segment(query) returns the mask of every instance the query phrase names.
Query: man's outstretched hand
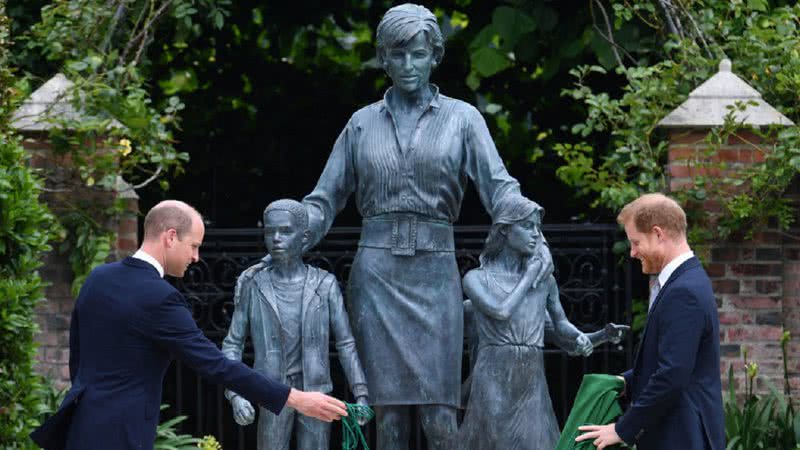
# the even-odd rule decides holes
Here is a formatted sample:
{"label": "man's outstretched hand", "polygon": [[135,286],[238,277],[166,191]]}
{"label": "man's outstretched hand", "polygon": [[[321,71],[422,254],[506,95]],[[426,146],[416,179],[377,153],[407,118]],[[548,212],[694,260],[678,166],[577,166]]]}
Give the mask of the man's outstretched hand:
{"label": "man's outstretched hand", "polygon": [[327,422],[338,420],[343,416],[347,416],[346,406],[343,402],[333,397],[317,392],[305,392],[292,388],[285,405],[296,410],[302,414],[311,417]]}
{"label": "man's outstretched hand", "polygon": [[598,450],[602,450],[615,444],[622,443],[622,439],[620,438],[615,430],[615,425],[614,423],[606,425],[591,425],[579,426],[578,429],[584,433],[576,438],[576,442],[579,442],[590,439],[595,439],[591,442]]}

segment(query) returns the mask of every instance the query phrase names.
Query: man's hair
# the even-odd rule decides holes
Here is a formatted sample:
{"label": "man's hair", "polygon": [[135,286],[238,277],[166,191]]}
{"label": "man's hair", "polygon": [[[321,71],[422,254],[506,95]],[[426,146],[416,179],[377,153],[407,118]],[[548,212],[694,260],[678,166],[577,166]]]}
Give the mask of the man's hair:
{"label": "man's hair", "polygon": [[425,7],[408,3],[393,7],[385,13],[377,28],[376,39],[377,55],[379,62],[383,63],[386,53],[390,50],[404,45],[413,39],[419,32],[423,32],[433,52],[436,64],[440,63],[444,54],[444,44],[442,34],[435,15]]}
{"label": "man's hair", "polygon": [[687,222],[685,212],[675,200],[665,195],[658,193],[650,193],[641,196],[624,207],[617,217],[617,222],[623,226],[628,223],[633,223],[638,231],[644,233],[649,233],[654,226],[658,226],[674,237],[686,236]]}
{"label": "man's hair", "polygon": [[269,212],[274,211],[285,211],[290,213],[294,217],[296,225],[300,227],[303,231],[307,230],[309,225],[309,219],[307,210],[301,203],[291,199],[280,199],[269,204],[264,211],[263,216],[264,222],[266,225],[266,219]]}
{"label": "man's hair", "polygon": [[183,202],[175,200],[167,200],[159,203],[150,210],[147,214],[144,221],[144,240],[149,240],[157,238],[161,233],[170,229],[175,229],[179,239],[182,239],[191,230],[193,216],[202,221],[202,217],[198,211],[189,205]]}

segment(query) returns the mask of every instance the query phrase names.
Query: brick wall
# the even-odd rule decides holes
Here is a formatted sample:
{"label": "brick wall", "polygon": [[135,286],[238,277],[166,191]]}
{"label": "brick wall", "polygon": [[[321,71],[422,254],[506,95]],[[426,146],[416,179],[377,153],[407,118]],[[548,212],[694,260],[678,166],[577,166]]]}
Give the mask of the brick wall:
{"label": "brick wall", "polygon": [[[720,324],[721,366],[724,388],[728,387],[728,368],[733,365],[737,387],[742,387],[744,378],[744,356],[760,365],[756,389],[766,390],[765,380],[769,380],[780,389],[783,385],[783,358],[780,342],[784,329],[791,330],[796,339],[800,339],[800,265],[800,241],[790,239],[776,229],[769,228],[748,239],[738,237],[712,245],[700,255],[712,281],[717,300]],[[706,140],[708,130],[679,130],[671,132],[667,171],[670,177],[670,190],[677,191],[694,185],[693,176],[736,176],[737,170],[765,159],[759,136],[746,132],[731,138],[716,151],[710,151]],[[789,360],[791,384],[800,386],[797,359],[800,343],[790,345]],[[719,211],[719,204],[710,198],[703,205],[704,212],[712,214]]]}
{"label": "brick wall", "polygon": [[[41,272],[42,277],[47,284],[44,294],[46,298],[36,307],[36,321],[41,332],[35,337],[39,345],[36,357],[36,370],[60,387],[66,386],[69,381],[69,325],[75,298],[70,294],[73,275],[67,255],[61,255],[56,250],[46,256]],[[34,167],[47,171],[58,182],[64,182],[75,176],[69,156],[56,156],[52,153],[45,134],[29,134],[22,143],[32,156],[30,164]],[[112,241],[111,259],[119,259],[133,253],[138,246],[138,200],[134,198],[125,198],[126,210],[120,217],[105,224],[116,234],[116,239]],[[116,194],[87,188],[85,189],[73,189],[63,192],[47,192],[42,196],[56,216],[65,211],[64,203],[67,199],[73,203],[77,200],[110,204]],[[57,242],[54,248],[58,248]]]}

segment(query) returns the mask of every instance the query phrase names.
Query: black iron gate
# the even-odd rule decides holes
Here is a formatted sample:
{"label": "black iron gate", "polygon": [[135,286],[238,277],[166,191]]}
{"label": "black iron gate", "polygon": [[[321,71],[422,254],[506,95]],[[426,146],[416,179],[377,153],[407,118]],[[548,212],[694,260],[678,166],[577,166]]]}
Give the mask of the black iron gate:
{"label": "black iron gate", "polygon": [[[629,324],[631,320],[631,266],[629,258],[621,263],[613,251],[613,244],[622,238],[616,225],[561,225],[555,224],[542,227],[553,255],[562,304],[570,320],[584,332],[595,331],[608,322]],[[206,233],[200,262],[191,266],[185,277],[176,283],[191,305],[195,319],[208,337],[219,346],[225,337],[233,310],[233,292],[237,276],[245,269],[263,257],[265,252],[261,228],[242,229],[209,229]],[[203,379],[177,362],[169,369],[164,388],[164,402],[172,405],[164,414],[190,416],[180,430],[198,436],[213,434],[226,450],[255,448],[255,424],[242,428],[233,421],[230,405],[223,395],[223,389]],[[618,346],[606,345],[599,347],[589,358],[573,358],[554,348],[546,350],[546,373],[551,396],[558,420],[562,425],[567,416],[584,373],[619,373],[631,364],[632,346],[630,337]],[[305,257],[307,262],[335,274],[342,284],[346,282],[358,243],[359,227],[333,228],[323,241]],[[456,258],[462,275],[478,265],[478,259],[488,228],[484,226],[455,226]],[[335,348],[331,348],[331,364],[335,396],[352,401],[336,357]],[[338,449],[341,441],[340,426],[333,427],[331,449]],[[415,450],[424,448],[418,422],[414,433]],[[252,363],[252,348],[248,345],[245,350],[245,363]],[[370,442],[375,431],[371,423],[368,433]]]}

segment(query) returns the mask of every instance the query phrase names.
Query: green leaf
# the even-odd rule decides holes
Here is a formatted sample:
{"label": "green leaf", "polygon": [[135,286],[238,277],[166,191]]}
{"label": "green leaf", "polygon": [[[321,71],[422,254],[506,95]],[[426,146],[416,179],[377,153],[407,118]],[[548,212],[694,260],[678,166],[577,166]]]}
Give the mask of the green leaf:
{"label": "green leaf", "polygon": [[768,0],[747,0],[747,5],[749,9],[757,11],[766,12],[768,8]]}
{"label": "green leaf", "polygon": [[503,41],[503,49],[509,50],[513,49],[521,36],[536,29],[536,23],[534,19],[522,11],[518,9],[507,6],[500,6],[493,11],[492,24],[502,37]]}
{"label": "green leaf", "polygon": [[591,47],[598,59],[598,61],[605,69],[610,69],[618,65],[618,63],[611,45],[600,36],[597,34],[595,38],[592,42]]}
{"label": "green leaf", "polygon": [[491,24],[486,26],[470,41],[469,48],[470,51],[473,52],[487,46],[492,45],[492,40],[493,42],[495,36],[499,35],[498,30]]}
{"label": "green leaf", "polygon": [[[186,68],[181,70],[172,72],[172,73],[169,79],[160,80],[159,85],[162,89],[165,95],[174,95],[178,93],[189,92],[195,91],[198,87],[198,80],[195,71],[191,68]],[[175,105],[170,102],[171,107]]]}
{"label": "green leaf", "polygon": [[485,109],[486,113],[494,115],[501,111],[502,111],[503,107],[501,105],[494,103],[489,103],[486,107]]}
{"label": "green leaf", "polygon": [[82,71],[88,68],[88,64],[86,62],[82,61],[75,61],[68,63],[67,67],[72,70],[78,72]]}
{"label": "green leaf", "polygon": [[469,88],[473,91],[475,91],[479,88],[480,84],[480,78],[477,73],[473,70],[469,74],[466,79],[466,83]]}
{"label": "green leaf", "polygon": [[508,68],[511,64],[507,57],[501,53],[497,49],[486,47],[484,47],[471,53],[470,57],[472,65],[476,72],[483,77],[489,77]]}

